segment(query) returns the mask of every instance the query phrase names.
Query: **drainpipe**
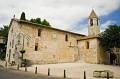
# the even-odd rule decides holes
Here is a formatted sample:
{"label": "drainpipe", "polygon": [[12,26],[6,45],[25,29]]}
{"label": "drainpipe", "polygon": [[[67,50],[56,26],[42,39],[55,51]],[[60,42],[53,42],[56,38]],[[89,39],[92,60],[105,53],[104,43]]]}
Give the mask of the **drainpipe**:
{"label": "drainpipe", "polygon": [[24,48],[24,38],[25,36],[23,34],[23,50]]}

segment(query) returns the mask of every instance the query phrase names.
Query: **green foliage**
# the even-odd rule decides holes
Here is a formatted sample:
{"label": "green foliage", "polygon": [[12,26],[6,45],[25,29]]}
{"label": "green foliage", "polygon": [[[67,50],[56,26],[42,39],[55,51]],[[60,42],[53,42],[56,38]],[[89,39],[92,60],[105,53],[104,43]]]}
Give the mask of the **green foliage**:
{"label": "green foliage", "polygon": [[49,22],[45,19],[44,19],[41,24],[43,25],[50,26]]}
{"label": "green foliage", "polygon": [[20,20],[26,20],[25,13],[23,11],[20,18]]}
{"label": "green foliage", "polygon": [[7,39],[3,39],[5,40],[5,44],[0,44],[0,58],[1,60],[5,60],[6,53],[6,49],[5,45],[7,42],[7,40],[9,28],[6,24],[5,26],[1,27],[0,30],[0,36],[2,36],[6,38]]}
{"label": "green foliage", "polygon": [[100,43],[104,49],[106,51],[110,53],[110,63],[113,64],[113,59],[114,61],[117,57],[114,51],[113,52],[113,48],[120,48],[120,26],[114,25],[110,25],[105,31],[100,34]]}
{"label": "green foliage", "polygon": [[8,25],[4,25],[1,29],[0,27],[0,36],[6,37],[7,38],[8,37],[9,27]]}
{"label": "green foliage", "polygon": [[[42,22],[41,19],[41,18],[32,19],[34,18],[30,19],[30,22],[40,24],[48,26],[50,26],[50,24],[45,18]],[[23,11],[20,18],[20,20],[24,20],[28,21],[25,16],[25,13]]]}
{"label": "green foliage", "polygon": [[120,26],[114,25],[110,25],[105,31],[100,34],[100,41],[103,48],[107,51],[108,50],[109,51],[113,51],[110,49],[115,47],[116,48],[120,48]]}
{"label": "green foliage", "polygon": [[5,60],[6,53],[5,52],[1,52],[0,54],[0,58],[1,60]]}
{"label": "green foliage", "polygon": [[41,18],[37,18],[35,19],[31,19],[30,22],[37,23],[37,24],[41,24]]}
{"label": "green foliage", "polygon": [[111,53],[111,59],[114,60],[117,58],[116,54],[115,53]]}
{"label": "green foliage", "polygon": [[35,19],[31,19],[30,22],[31,22],[44,25],[49,26],[50,26],[49,22],[45,19],[42,21],[41,22],[41,18],[37,18]]}

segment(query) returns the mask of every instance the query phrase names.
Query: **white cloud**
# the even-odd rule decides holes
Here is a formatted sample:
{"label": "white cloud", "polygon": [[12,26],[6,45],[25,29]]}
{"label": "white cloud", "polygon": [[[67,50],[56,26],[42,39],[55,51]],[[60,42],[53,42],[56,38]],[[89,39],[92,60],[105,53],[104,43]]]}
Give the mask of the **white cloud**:
{"label": "white cloud", "polygon": [[116,21],[110,20],[106,21],[105,23],[101,24],[101,32],[105,30],[108,26],[116,23]]}
{"label": "white cloud", "polygon": [[83,27],[81,30],[77,31],[77,33],[84,34],[84,35],[88,35],[88,27]]}
{"label": "white cloud", "polygon": [[0,26],[2,26],[4,24],[8,24],[12,16],[15,14],[17,18],[19,18],[22,11],[25,11],[26,15],[26,16],[28,19],[38,17],[45,18],[50,22],[52,26],[57,27],[55,28],[66,29],[71,28],[71,24],[72,25],[79,21],[82,21],[83,19],[88,17],[90,13],[92,8],[94,8],[99,16],[107,15],[114,11],[115,10],[120,6],[120,0],[88,0],[8,0],[0,0]]}

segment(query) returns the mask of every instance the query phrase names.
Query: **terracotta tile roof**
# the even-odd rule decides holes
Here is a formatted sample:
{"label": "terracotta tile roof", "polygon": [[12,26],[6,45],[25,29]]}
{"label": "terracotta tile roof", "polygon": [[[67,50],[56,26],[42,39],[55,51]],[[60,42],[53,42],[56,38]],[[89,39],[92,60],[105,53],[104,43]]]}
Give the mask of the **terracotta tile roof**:
{"label": "terracotta tile roof", "polygon": [[24,23],[34,25],[40,27],[47,28],[55,30],[64,32],[73,34],[82,36],[86,36],[82,34],[81,34],[68,31],[59,29],[57,28],[51,27],[44,25],[39,24],[30,22],[31,21],[26,21],[13,18],[11,21],[10,25],[10,27],[13,20],[19,22],[20,23]]}
{"label": "terracotta tile roof", "polygon": [[83,37],[77,40],[78,41],[90,39],[97,38],[99,38],[99,36],[85,36],[87,37]]}
{"label": "terracotta tile roof", "polygon": [[99,19],[94,10],[92,10],[92,12],[90,14],[89,19],[94,18],[98,18]]}

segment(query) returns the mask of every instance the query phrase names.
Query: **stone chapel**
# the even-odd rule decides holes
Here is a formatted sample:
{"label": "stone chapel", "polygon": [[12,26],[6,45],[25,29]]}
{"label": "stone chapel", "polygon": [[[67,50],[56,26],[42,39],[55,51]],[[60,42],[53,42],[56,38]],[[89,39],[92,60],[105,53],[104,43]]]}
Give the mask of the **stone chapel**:
{"label": "stone chapel", "polygon": [[100,33],[100,23],[99,21],[100,19],[96,14],[94,10],[93,9],[88,18],[88,36],[85,35],[72,32],[59,29],[52,27],[47,26],[34,23],[27,21],[21,20],[14,18],[11,21],[9,27],[10,25],[10,28],[8,38],[6,56],[6,62],[10,63],[15,62],[15,64],[19,64],[21,61],[20,62],[21,55],[20,51],[24,49],[25,51],[25,52],[22,58],[28,60],[30,63],[35,64],[46,64],[57,63],[76,62],[82,62],[98,64],[105,64],[109,63],[109,54],[103,51],[102,48],[99,43],[99,38],[98,34]]}

